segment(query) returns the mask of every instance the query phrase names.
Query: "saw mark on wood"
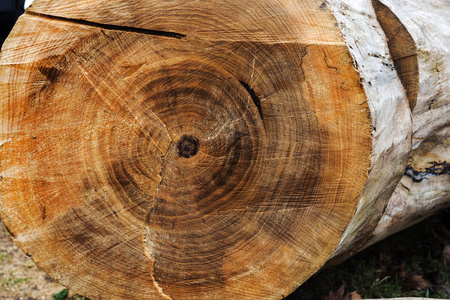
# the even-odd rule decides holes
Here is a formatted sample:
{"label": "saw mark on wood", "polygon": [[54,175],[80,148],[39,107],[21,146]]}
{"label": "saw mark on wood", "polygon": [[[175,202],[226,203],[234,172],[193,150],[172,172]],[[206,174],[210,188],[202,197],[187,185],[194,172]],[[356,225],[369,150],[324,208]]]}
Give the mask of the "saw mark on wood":
{"label": "saw mark on wood", "polygon": [[[82,63],[77,59],[74,60],[77,66],[81,71],[82,76],[87,80],[93,89],[101,99],[103,99],[113,114],[116,115],[123,109],[130,113],[136,122],[130,123],[139,127],[145,135],[148,138],[154,142],[157,149],[162,153],[164,152],[158,145],[157,141],[146,131],[144,127],[139,121],[134,111],[128,106],[127,102],[125,102],[120,105],[122,97],[115,92],[115,90],[105,83],[104,79],[100,79],[97,83],[94,76],[94,74],[84,67]],[[160,121],[169,136],[170,136],[166,126],[163,122],[152,110],[146,111],[156,118],[156,120]],[[100,88],[104,88],[104,90],[110,92],[111,97],[106,97]],[[71,51],[75,58],[79,56],[75,51],[71,50]],[[130,125],[126,121],[125,124]]]}
{"label": "saw mark on wood", "polygon": [[174,32],[166,31],[152,30],[148,29],[125,26],[108,24],[104,24],[95,22],[57,16],[48,15],[34,12],[30,11],[26,11],[25,13],[31,15],[52,20],[74,23],[76,24],[94,27],[108,30],[112,30],[137,33],[155,36],[165,37],[177,39],[186,39],[186,35],[184,34]]}

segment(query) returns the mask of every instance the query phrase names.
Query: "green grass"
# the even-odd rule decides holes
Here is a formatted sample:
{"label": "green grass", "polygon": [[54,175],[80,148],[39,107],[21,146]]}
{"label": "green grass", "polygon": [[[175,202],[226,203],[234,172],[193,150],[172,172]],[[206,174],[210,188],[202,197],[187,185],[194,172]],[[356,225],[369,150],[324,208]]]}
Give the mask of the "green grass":
{"label": "green grass", "polygon": [[10,255],[6,254],[0,253],[0,262],[7,261],[11,260],[12,257]]}
{"label": "green grass", "polygon": [[89,300],[88,298],[78,295],[70,296],[69,298],[69,291],[68,289],[64,289],[56,293],[52,296],[52,300]]}
{"label": "green grass", "polygon": [[62,290],[56,293],[52,296],[52,300],[64,300],[68,298],[69,291],[67,290],[69,289],[66,289]]}
{"label": "green grass", "polygon": [[12,277],[8,277],[0,281],[0,285],[3,290],[8,290],[14,286],[23,284],[25,282],[30,282],[31,280],[31,278],[19,278],[11,276]]}
{"label": "green grass", "polygon": [[292,294],[284,299],[289,300],[316,300],[328,295],[330,291],[336,291],[343,283],[346,287],[346,292],[356,291],[363,299],[368,298],[416,297],[450,299],[450,273],[444,266],[442,253],[446,244],[450,244],[450,237],[445,229],[450,229],[450,211],[446,210],[402,232],[398,233],[363,251],[341,264],[322,271],[312,277]]}

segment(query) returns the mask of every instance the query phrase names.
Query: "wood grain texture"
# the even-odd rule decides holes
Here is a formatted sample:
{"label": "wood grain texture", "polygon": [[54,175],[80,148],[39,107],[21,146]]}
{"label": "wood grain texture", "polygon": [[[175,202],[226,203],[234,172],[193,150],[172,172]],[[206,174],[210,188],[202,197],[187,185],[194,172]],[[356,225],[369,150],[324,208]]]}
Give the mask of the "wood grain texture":
{"label": "wood grain texture", "polygon": [[2,50],[0,65],[1,105],[0,156],[1,160],[0,215],[17,243],[45,271],[60,282],[91,298],[126,299],[279,299],[287,295],[321,267],[337,245],[354,212],[366,184],[372,151],[371,120],[366,95],[348,49],[330,10],[319,1],[256,1],[244,2],[184,1],[43,1],[33,3],[31,11],[21,18]]}
{"label": "wood grain texture", "polygon": [[[302,42],[306,44],[345,44],[329,10],[319,7],[323,3],[319,1],[294,1],[272,0],[248,1],[238,5],[233,1],[196,1],[188,0],[166,1],[131,1],[85,0],[81,1],[71,0],[62,2],[55,0],[41,0],[33,3],[28,11],[53,16],[119,26],[185,34],[190,39],[197,39],[213,41],[259,41],[267,43],[275,43]],[[97,9],[92,9],[94,4]]]}
{"label": "wood grain texture", "polygon": [[362,0],[298,1],[209,1],[37,0],[20,20],[1,50],[0,68],[0,216],[19,246],[49,275],[81,294],[97,299],[282,299],[326,263],[332,264],[450,204],[449,135],[450,84],[449,5],[445,0],[421,1]]}

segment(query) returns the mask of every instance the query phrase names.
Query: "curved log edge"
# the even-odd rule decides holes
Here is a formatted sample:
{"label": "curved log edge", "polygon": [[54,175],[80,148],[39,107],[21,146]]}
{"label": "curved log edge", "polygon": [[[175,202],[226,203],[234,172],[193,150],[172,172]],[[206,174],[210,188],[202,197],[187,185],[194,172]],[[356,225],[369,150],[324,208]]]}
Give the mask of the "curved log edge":
{"label": "curved log edge", "polygon": [[378,21],[371,1],[367,0],[356,3],[350,0],[328,2],[337,20],[355,62],[355,67],[359,72],[367,97],[372,117],[372,134],[373,144],[371,166],[368,180],[353,219],[345,231],[338,247],[331,257],[339,261],[345,259],[359,249],[367,242],[378,223],[381,215],[404,172],[411,147],[411,114],[407,97],[390,55],[386,37]]}
{"label": "curved log edge", "polygon": [[[1,213],[16,242],[46,272],[75,291],[95,299],[106,295],[110,298],[278,299],[288,294],[320,268],[335,248],[354,211],[366,183],[372,149],[370,115],[366,96],[348,50],[330,10],[319,1],[288,3],[284,1],[252,1],[244,3],[205,2],[123,1],[97,1],[93,12],[93,1],[79,2],[37,1],[19,21],[2,51],[1,69],[2,119],[7,126],[1,132],[3,143],[0,153],[2,160]],[[34,28],[40,29],[30,38],[28,33]]]}
{"label": "curved log edge", "polygon": [[[374,231],[366,237],[366,241],[348,251],[340,246],[338,250],[342,255],[329,261],[330,264],[337,264],[354,253],[388,236],[417,223],[440,209],[450,206],[450,170],[448,162],[450,161],[450,120],[448,116],[450,112],[449,50],[450,46],[449,30],[450,26],[450,5],[444,1],[435,1],[431,3],[411,2],[399,2],[383,0],[373,2],[377,18],[388,39],[389,50],[394,58],[393,62],[407,93],[412,113],[412,147],[403,176],[381,214],[382,216]],[[411,38],[415,45],[411,44]]]}
{"label": "curved log edge", "polygon": [[393,233],[419,222],[428,216],[443,208],[450,206],[450,83],[450,3],[446,1],[433,1],[428,3],[401,1],[393,1],[383,0],[382,2],[392,10],[410,32],[416,44],[420,77],[417,103],[413,108],[412,116],[413,120],[412,148],[405,173],[392,196],[380,222],[375,231],[369,245],[374,243]]}

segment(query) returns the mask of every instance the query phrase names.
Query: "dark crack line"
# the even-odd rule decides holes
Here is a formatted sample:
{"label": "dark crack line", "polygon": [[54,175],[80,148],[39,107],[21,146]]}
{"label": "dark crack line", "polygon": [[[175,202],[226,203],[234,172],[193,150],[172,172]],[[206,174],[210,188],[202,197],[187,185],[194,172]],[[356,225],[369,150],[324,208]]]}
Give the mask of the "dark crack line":
{"label": "dark crack line", "polygon": [[307,45],[304,47],[305,53],[303,54],[302,55],[300,59],[300,70],[302,71],[303,79],[304,80],[306,80],[306,75],[304,70],[303,67],[304,58],[309,54],[308,51],[308,47],[312,45]]}
{"label": "dark crack line", "polygon": [[[154,255],[148,247],[147,238],[147,233],[146,229],[144,231],[143,243],[144,241],[144,252],[148,258],[152,261],[152,269],[150,275],[152,279],[154,287],[155,287],[160,295],[165,299],[172,300],[171,296],[165,293],[163,289],[159,284],[155,277],[155,271],[156,259]],[[156,188],[154,200],[154,205],[152,209],[148,212],[146,216],[144,228],[146,228],[151,218],[156,209],[158,202],[158,196],[160,189],[161,185],[163,182],[163,174],[167,158],[168,158],[169,152],[171,148],[174,143],[175,142],[171,141],[163,157],[163,160],[161,164],[161,168],[159,172],[161,179]]]}
{"label": "dark crack line", "polygon": [[417,57],[417,56],[416,52],[415,54],[413,54],[401,57],[392,58],[392,59],[394,62],[395,63],[397,61],[404,60],[402,59],[407,59],[413,57]]}
{"label": "dark crack line", "polygon": [[337,67],[331,66],[328,64],[326,52],[324,51],[322,51],[324,55],[324,61],[327,67],[327,68],[332,69],[334,69],[336,73],[340,73],[339,72]]}
{"label": "dark crack line", "polygon": [[258,110],[260,115],[261,119],[263,119],[263,114],[261,105],[259,97],[257,96],[255,92],[247,83],[243,81],[239,81],[241,85],[245,88],[250,95]]}
{"label": "dark crack line", "polygon": [[174,32],[153,30],[148,29],[117,25],[105,24],[94,22],[78,19],[69,18],[57,16],[53,16],[35,12],[29,11],[24,12],[30,15],[41,17],[47,19],[68,22],[88,26],[109,30],[113,30],[120,31],[137,33],[155,36],[165,37],[179,39],[186,39],[186,35],[184,34]]}
{"label": "dark crack line", "polygon": [[171,141],[163,157],[163,160],[161,164],[161,168],[159,174],[161,178],[161,179],[156,188],[155,197],[155,201],[153,209],[157,208],[156,207],[157,202],[157,198],[159,191],[161,185],[163,181],[163,174],[165,165],[167,158],[168,155],[171,148],[171,147],[174,143],[175,142]]}

